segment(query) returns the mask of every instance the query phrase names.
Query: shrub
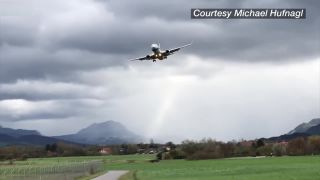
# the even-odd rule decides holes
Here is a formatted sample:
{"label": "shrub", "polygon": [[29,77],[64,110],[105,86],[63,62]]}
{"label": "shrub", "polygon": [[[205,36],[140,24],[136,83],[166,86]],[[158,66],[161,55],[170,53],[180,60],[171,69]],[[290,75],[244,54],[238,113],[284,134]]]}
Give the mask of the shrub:
{"label": "shrub", "polygon": [[171,150],[169,153],[173,160],[174,159],[185,159],[186,157],[186,153],[181,150],[175,149],[176,150]]}
{"label": "shrub", "polygon": [[304,138],[302,137],[298,137],[300,138],[296,138],[288,142],[288,146],[287,151],[288,149],[288,155],[302,155],[306,154],[306,142]]}
{"label": "shrub", "polygon": [[272,150],[273,155],[278,156],[282,156],[287,154],[287,149],[286,145],[285,145],[281,143],[275,143],[274,145],[273,143]]}

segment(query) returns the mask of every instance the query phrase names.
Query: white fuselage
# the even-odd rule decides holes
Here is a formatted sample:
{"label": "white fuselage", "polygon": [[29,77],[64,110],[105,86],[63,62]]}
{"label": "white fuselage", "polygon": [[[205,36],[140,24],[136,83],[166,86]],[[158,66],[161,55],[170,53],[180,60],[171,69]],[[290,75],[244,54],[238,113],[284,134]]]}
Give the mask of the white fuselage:
{"label": "white fuselage", "polygon": [[156,60],[162,60],[167,59],[167,57],[171,55],[180,50],[180,49],[191,45],[191,43],[178,47],[171,49],[161,50],[160,48],[160,44],[154,43],[155,44],[151,44],[151,51],[154,53],[150,54],[149,54],[144,57],[143,57],[132,59],[132,61],[139,60],[141,61],[146,60],[153,60],[151,61],[156,62]]}
{"label": "white fuselage", "polygon": [[155,54],[159,54],[160,52],[160,48],[158,44],[153,44],[151,45],[151,49]]}

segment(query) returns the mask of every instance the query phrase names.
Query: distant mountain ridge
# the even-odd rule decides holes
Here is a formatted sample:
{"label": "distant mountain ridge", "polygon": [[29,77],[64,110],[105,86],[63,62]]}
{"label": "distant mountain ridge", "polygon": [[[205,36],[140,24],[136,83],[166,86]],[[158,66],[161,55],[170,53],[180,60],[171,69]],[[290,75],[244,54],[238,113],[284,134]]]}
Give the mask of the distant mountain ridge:
{"label": "distant mountain ridge", "polygon": [[316,118],[314,119],[313,119],[307,123],[303,123],[299,125],[288,133],[288,134],[301,133],[305,133],[309,129],[314,126],[320,125],[320,118]]}
{"label": "distant mountain ridge", "polygon": [[90,144],[113,144],[134,143],[138,143],[143,141],[143,138],[130,131],[124,126],[120,123],[115,121],[108,121],[100,123],[95,123],[81,130],[74,134],[59,136],[55,136],[55,138],[71,141],[79,143]]}
{"label": "distant mountain ridge", "polygon": [[299,137],[307,137],[313,135],[320,135],[320,118],[316,118],[306,123],[303,123],[299,125],[288,133],[283,135],[267,138],[267,140],[274,141],[285,141],[293,139]]}
{"label": "distant mountain ridge", "polygon": [[17,129],[5,128],[1,126],[0,127],[0,134],[4,134],[14,137],[18,137],[28,135],[41,135],[38,131],[34,130],[29,130]]}
{"label": "distant mountain ridge", "polygon": [[13,137],[5,134],[0,134],[0,148],[1,146],[14,145],[34,145],[43,146],[47,144],[51,144],[55,143],[62,142],[69,144],[78,144],[73,142],[72,142],[55,138],[51,137],[44,136],[38,135],[26,135],[17,137]]}
{"label": "distant mountain ridge", "polygon": [[[38,131],[34,130],[13,129],[9,128],[5,128],[0,126],[0,146],[21,144],[26,145],[42,145],[55,143],[60,142],[80,144],[91,144],[102,145],[121,144],[136,143],[145,142],[144,138],[130,131],[124,126],[120,123],[115,121],[105,121],[107,122],[95,123],[89,126],[78,131],[77,133],[73,134],[58,136],[49,137],[41,135]],[[307,123],[303,123],[299,125],[288,133],[283,135],[267,138],[262,138],[270,141],[277,141],[290,140],[299,137],[307,137],[313,135],[320,135],[320,118],[315,118]]]}
{"label": "distant mountain ridge", "polygon": [[305,133],[312,135],[320,135],[320,124],[319,124],[315,126],[313,126],[311,127],[304,132]]}
{"label": "distant mountain ridge", "polygon": [[13,145],[42,145],[51,144],[59,142],[63,142],[73,144],[97,144],[102,145],[113,144],[134,143],[138,143],[143,142],[144,139],[142,137],[135,134],[127,129],[121,123],[113,121],[107,121],[100,123],[95,123],[81,130],[74,134],[60,136],[56,136],[50,137],[41,135],[38,131],[34,130],[27,130],[19,129],[5,128],[0,126],[0,146]]}
{"label": "distant mountain ridge", "polygon": [[30,130],[16,129],[1,127],[0,125],[0,146],[13,145],[43,145],[49,143],[53,143],[61,140],[49,137],[43,136],[37,131],[35,130]]}

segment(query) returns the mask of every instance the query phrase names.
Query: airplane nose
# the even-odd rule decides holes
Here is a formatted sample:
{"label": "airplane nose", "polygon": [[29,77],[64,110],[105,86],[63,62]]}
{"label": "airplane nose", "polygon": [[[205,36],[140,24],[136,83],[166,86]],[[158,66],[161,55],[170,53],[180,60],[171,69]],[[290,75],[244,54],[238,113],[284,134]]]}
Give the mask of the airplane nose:
{"label": "airplane nose", "polygon": [[159,46],[157,44],[153,44],[151,45],[151,49],[153,52],[157,52],[159,50]]}

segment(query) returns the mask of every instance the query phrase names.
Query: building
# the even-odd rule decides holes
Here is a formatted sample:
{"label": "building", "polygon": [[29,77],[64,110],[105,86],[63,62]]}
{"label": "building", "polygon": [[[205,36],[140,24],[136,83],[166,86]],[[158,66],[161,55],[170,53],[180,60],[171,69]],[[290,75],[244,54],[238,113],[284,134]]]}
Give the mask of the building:
{"label": "building", "polygon": [[112,154],[112,149],[108,147],[103,147],[99,152],[104,155],[108,155]]}

